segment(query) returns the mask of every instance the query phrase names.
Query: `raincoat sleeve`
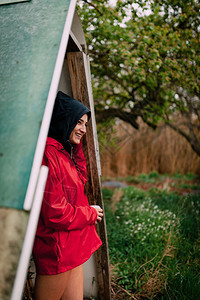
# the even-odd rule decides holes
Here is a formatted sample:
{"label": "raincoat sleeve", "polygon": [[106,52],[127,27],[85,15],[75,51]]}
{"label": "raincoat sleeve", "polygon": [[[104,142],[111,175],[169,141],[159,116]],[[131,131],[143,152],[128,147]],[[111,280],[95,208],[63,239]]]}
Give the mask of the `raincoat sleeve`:
{"label": "raincoat sleeve", "polygon": [[[49,227],[53,228],[57,230],[76,230],[81,229],[88,225],[92,225],[96,223],[97,217],[97,213],[95,209],[89,206],[74,206],[70,204],[70,199],[66,199],[66,195],[64,194],[62,181],[65,180],[61,176],[60,168],[58,159],[56,154],[52,151],[45,151],[45,155],[43,161],[44,164],[48,166],[49,170],[49,174],[47,179],[42,206],[41,212],[41,216],[45,225]],[[73,189],[71,192],[73,198]],[[70,198],[70,193],[68,197]]]}

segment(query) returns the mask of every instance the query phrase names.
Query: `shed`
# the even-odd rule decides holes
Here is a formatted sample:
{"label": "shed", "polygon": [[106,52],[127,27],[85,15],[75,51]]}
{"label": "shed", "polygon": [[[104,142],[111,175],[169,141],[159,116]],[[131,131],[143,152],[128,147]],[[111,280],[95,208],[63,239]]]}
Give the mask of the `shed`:
{"label": "shed", "polygon": [[[88,172],[88,196],[90,204],[98,204],[103,206],[100,183],[100,166],[98,144],[91,85],[89,61],[85,39],[80,20],[75,10],[76,6],[76,0],[2,0],[0,4],[1,23],[0,44],[0,72],[1,84],[0,88],[1,94],[0,129],[1,142],[0,149],[1,171],[0,223],[1,229],[0,248],[1,246],[0,269],[2,275],[0,281],[0,299],[21,299],[32,249],[33,242],[41,205],[43,193],[48,171],[46,167],[41,167],[41,163],[55,98],[58,90],[62,91],[81,101],[92,110],[92,121],[85,142],[85,153],[87,158]],[[88,298],[92,296],[101,299],[110,299],[109,263],[105,220],[96,228],[104,244],[84,266],[84,296]]]}

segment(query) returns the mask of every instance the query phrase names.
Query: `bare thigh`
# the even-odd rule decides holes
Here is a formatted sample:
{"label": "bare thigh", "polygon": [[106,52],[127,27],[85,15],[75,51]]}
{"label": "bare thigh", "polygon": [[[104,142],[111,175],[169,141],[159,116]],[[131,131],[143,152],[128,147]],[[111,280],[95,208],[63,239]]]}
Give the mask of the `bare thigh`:
{"label": "bare thigh", "polygon": [[54,275],[37,275],[36,279],[35,288],[35,292],[34,299],[37,300],[61,300],[59,299],[66,300],[83,300],[83,269],[81,264],[81,266],[60,274]]}
{"label": "bare thigh", "polygon": [[65,290],[61,299],[64,300],[83,300],[83,266],[81,265],[71,270],[67,283]]}

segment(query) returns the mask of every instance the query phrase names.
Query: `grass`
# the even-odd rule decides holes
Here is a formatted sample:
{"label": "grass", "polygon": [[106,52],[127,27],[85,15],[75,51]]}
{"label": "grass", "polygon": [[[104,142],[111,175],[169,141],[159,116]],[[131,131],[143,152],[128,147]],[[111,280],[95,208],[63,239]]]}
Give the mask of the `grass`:
{"label": "grass", "polygon": [[[155,181],[162,180],[165,176],[159,174],[155,171],[153,171],[148,174],[143,174],[143,173],[138,176],[119,177],[116,178],[117,181],[124,181],[128,183],[139,183],[143,182],[150,183],[154,183]],[[114,179],[108,177],[104,177],[103,176],[102,181],[109,181]]]}
{"label": "grass", "polygon": [[[120,202],[116,204],[116,210],[111,210],[111,198],[114,192],[107,189],[103,189],[103,194],[105,202],[107,227],[110,259],[112,270],[113,292],[113,299],[130,299],[130,297],[137,297],[134,299],[198,299],[200,294],[200,214],[200,196],[197,194],[190,194],[184,196],[174,192],[169,193],[165,190],[161,190],[154,188],[145,191],[130,185],[128,188],[123,188],[123,196]],[[154,175],[146,176],[150,179],[160,180],[161,175]]]}
{"label": "grass", "polygon": [[200,185],[192,184],[182,183],[180,184],[179,184],[178,188],[181,189],[185,189],[196,190],[200,190]]}
{"label": "grass", "polygon": [[189,180],[194,180],[198,179],[198,175],[191,173],[187,173],[184,175],[180,173],[176,173],[172,175],[173,180],[174,179]]}

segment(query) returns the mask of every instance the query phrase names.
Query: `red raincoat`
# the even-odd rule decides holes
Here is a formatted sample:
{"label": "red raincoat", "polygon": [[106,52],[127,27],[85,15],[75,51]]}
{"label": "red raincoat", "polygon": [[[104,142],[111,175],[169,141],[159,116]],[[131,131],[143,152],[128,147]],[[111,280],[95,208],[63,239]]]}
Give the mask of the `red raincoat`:
{"label": "red raincoat", "polygon": [[95,209],[89,206],[84,185],[87,179],[86,164],[81,144],[75,146],[73,150],[73,156],[77,162],[78,171],[68,152],[63,148],[62,144],[48,136],[42,164],[48,166],[49,172],[46,186],[35,240],[33,250],[33,255],[36,267],[37,274],[44,275],[51,275],[61,273],[74,268],[82,264],[89,259],[92,254],[100,247],[102,243],[96,232],[95,223],[97,219],[97,213]]}

